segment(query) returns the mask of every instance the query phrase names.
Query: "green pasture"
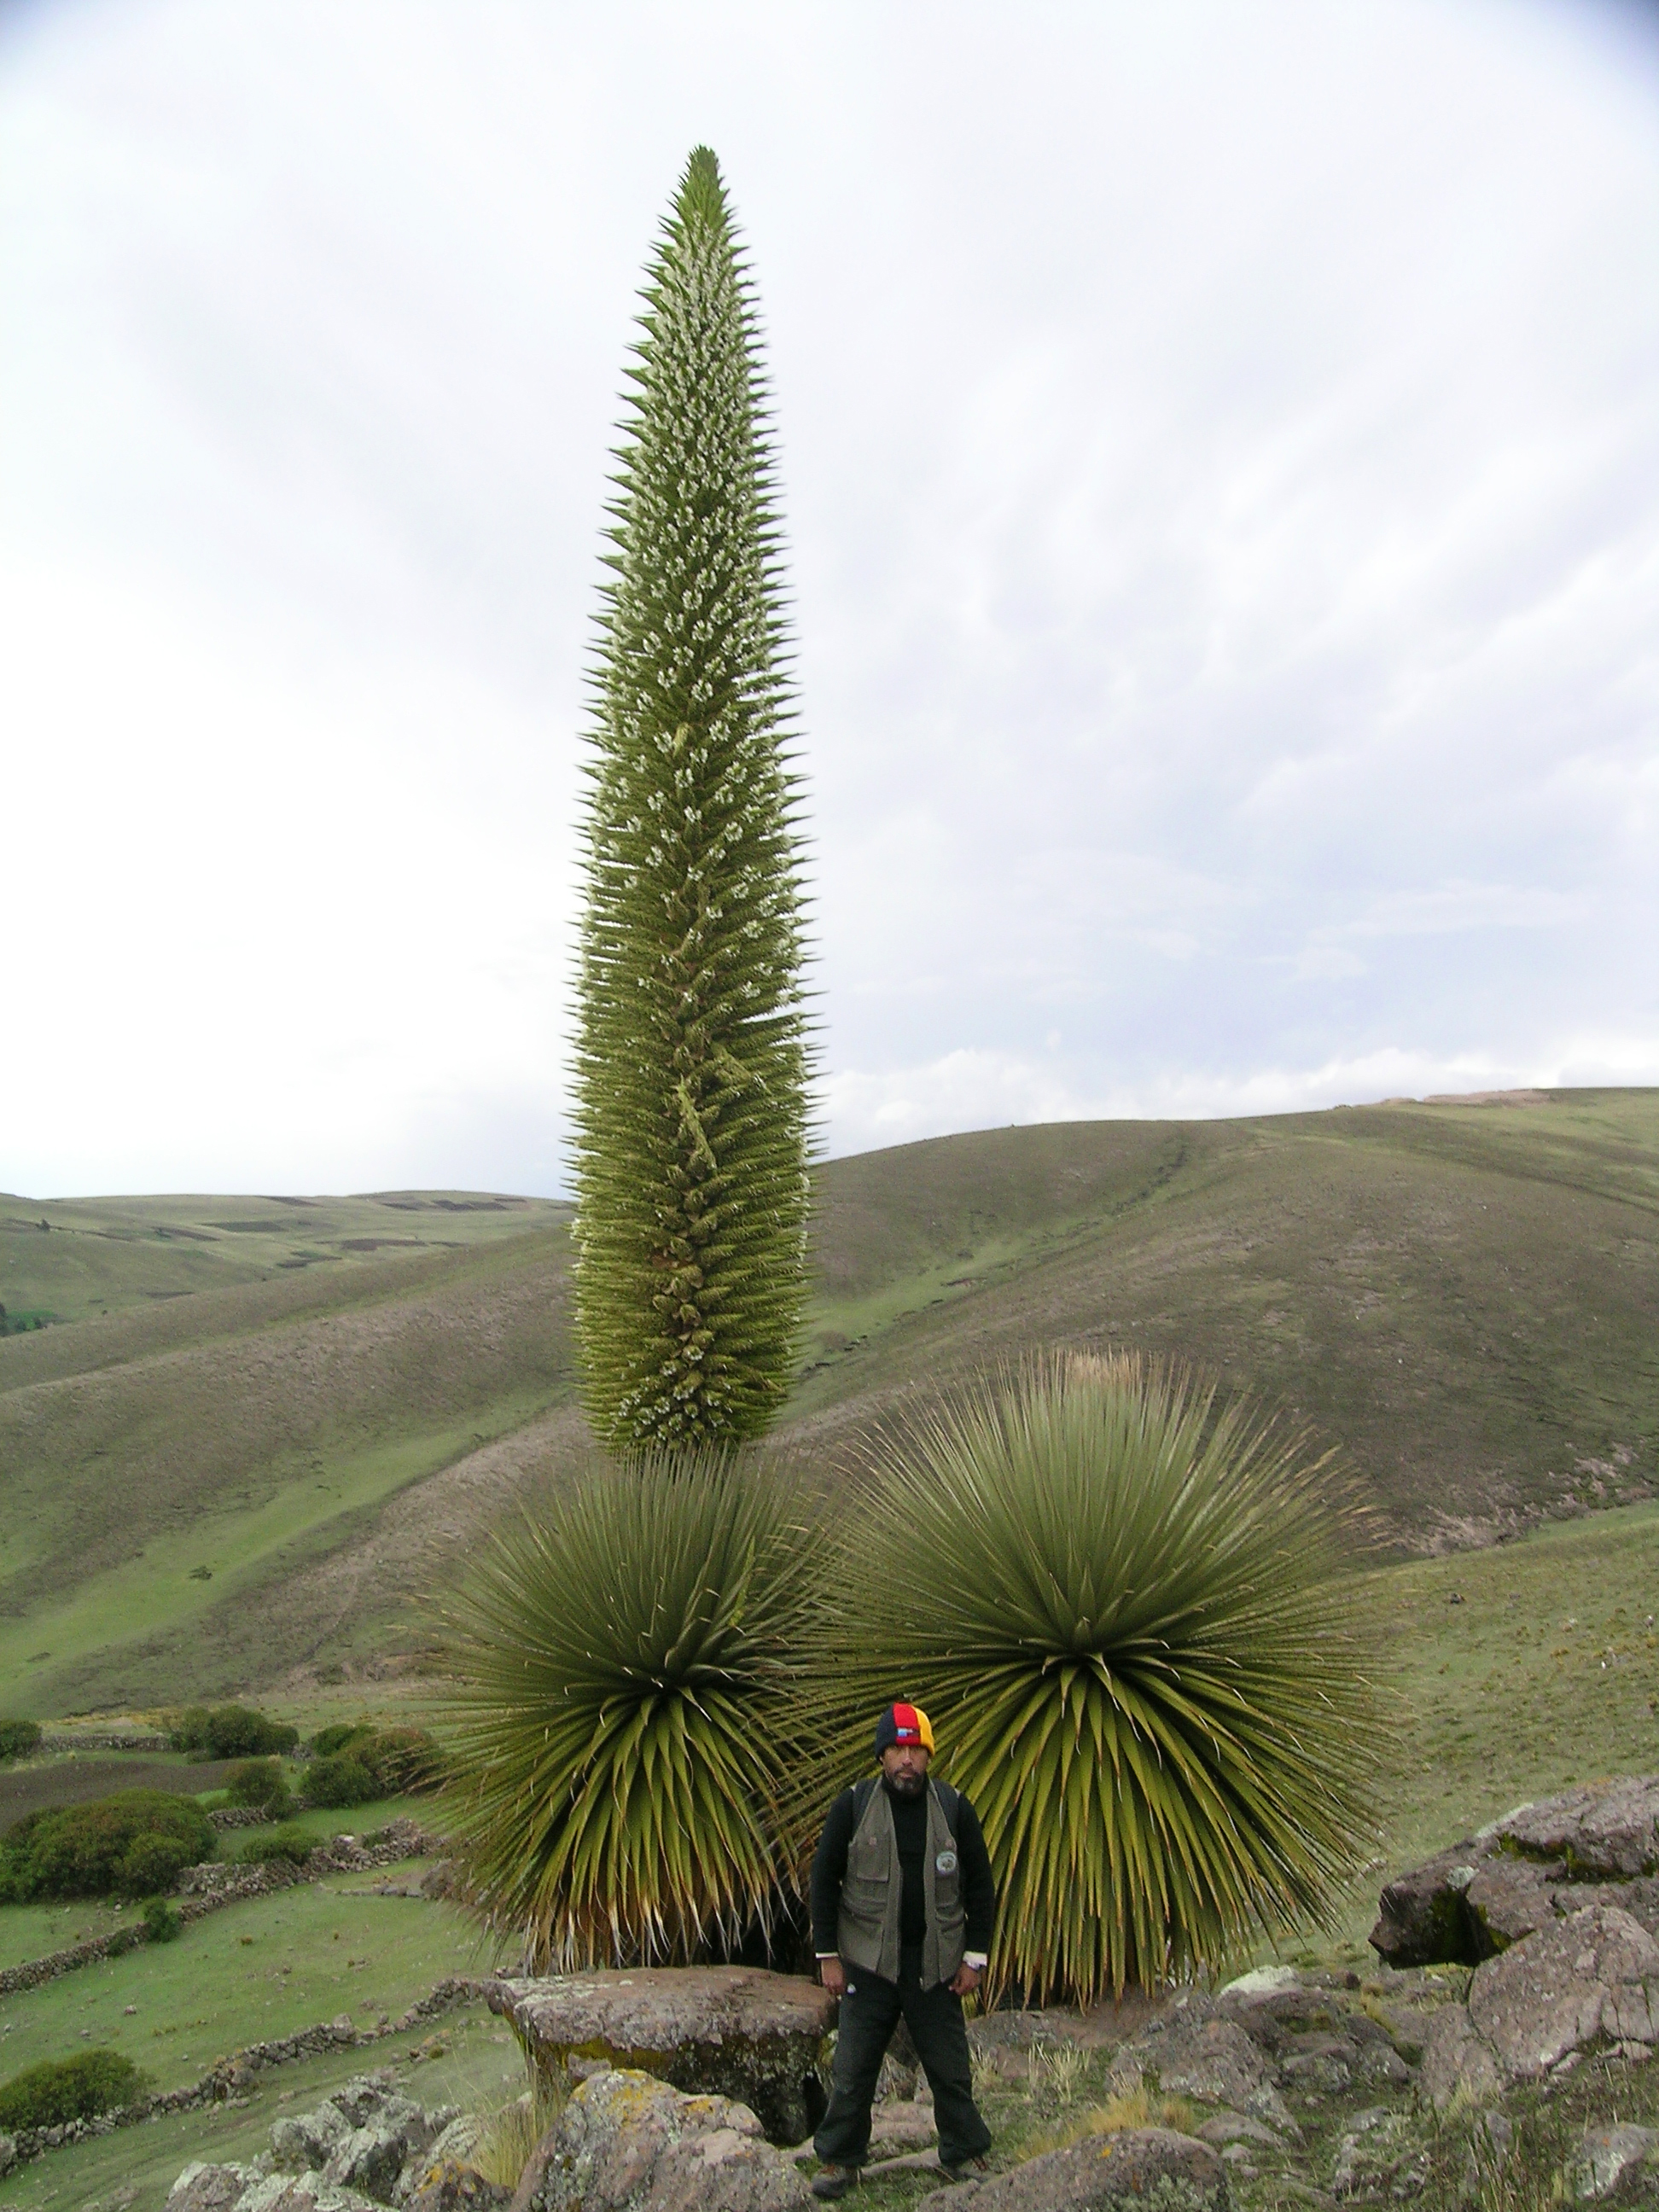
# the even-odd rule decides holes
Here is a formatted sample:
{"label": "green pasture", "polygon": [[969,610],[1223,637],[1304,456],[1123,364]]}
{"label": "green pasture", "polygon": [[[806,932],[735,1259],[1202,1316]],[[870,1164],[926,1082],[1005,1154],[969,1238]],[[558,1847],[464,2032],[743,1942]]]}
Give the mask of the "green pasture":
{"label": "green pasture", "polygon": [[1304,1421],[1358,1470],[1402,1548],[1515,1527],[1567,1498],[1597,1505],[1642,1495],[1659,1475],[1659,1091],[1559,1093],[1530,1108],[1390,1106],[1229,1122],[1080,1124],[988,1132],[870,1153],[824,1170],[817,1238],[822,1297],[792,1418],[809,1434],[826,1433],[1047,1346],[1127,1346],[1176,1358]]}
{"label": "green pasture", "polygon": [[[353,1446],[337,1444],[292,1475],[257,1501],[246,1492],[205,1507],[187,1530],[167,1529],[131,1556],[75,1583],[60,1602],[39,1604],[25,1619],[0,1622],[0,1710],[29,1716],[46,1711],[65,1672],[94,1657],[119,1668],[123,1647],[135,1640],[194,1638],[206,1616],[234,1614],[248,1593],[304,1556],[313,1556],[386,1498],[456,1460],[535,1408],[510,1401],[435,1431]],[[132,1666],[127,1674],[134,1687],[144,1687],[143,1671]],[[27,1555],[13,1571],[27,1571]],[[0,1554],[11,1566],[9,1545]]]}
{"label": "green pasture", "polygon": [[1600,1513],[1486,1550],[1389,1567],[1354,1581],[1354,1610],[1375,1621],[1379,1633],[1381,1693],[1395,1729],[1395,1756],[1376,1779],[1377,1858],[1331,1936],[1285,1952],[1297,1963],[1364,1963],[1372,1956],[1364,1944],[1382,1882],[1522,1803],[1617,1773],[1659,1771],[1659,1504]]}
{"label": "green pasture", "polygon": [[[235,1905],[185,1927],[179,1939],[93,1964],[35,1989],[0,1998],[0,2080],[87,2045],[117,2048],[147,2070],[158,2091],[196,2080],[216,2059],[254,2041],[278,2038],[347,2014],[362,2030],[398,2015],[447,1975],[489,1971],[492,1952],[459,1908],[418,1899],[376,1895],[370,1886],[382,1874],[332,1877]],[[412,1862],[389,1878],[418,1879],[422,1863]]]}
{"label": "green pasture", "polygon": [[48,1312],[61,1323],[321,1267],[349,1270],[375,1258],[477,1246],[563,1220],[570,1209],[554,1201],[478,1193],[407,1192],[352,1197],[217,1197],[200,1195],[37,1200],[0,1193],[0,1301],[12,1316]]}
{"label": "green pasture", "polygon": [[[1395,1556],[1521,1531],[1552,1513],[1638,1501],[1659,1482],[1659,1091],[1558,1092],[1530,1107],[1397,1105],[1224,1122],[1103,1122],[981,1132],[824,1164],[817,1171],[817,1292],[799,1382],[784,1425],[835,1480],[844,1451],[899,1407],[1046,1346],[1127,1346],[1176,1358],[1305,1424],[1359,1475]],[[1,1204],[0,1299],[72,1309],[64,1286],[33,1290],[17,1255],[74,1248],[86,1321],[1,1340],[0,1709],[34,1714],[155,1705],[364,1674],[388,1654],[407,1664],[431,1639],[408,1600],[445,1587],[522,1483],[538,1478],[547,1420],[571,1403],[568,1211],[438,1193],[315,1203],[234,1198]],[[340,1261],[278,1268],[283,1237]],[[489,1482],[475,1480],[477,1453],[497,1439],[507,1457]]]}
{"label": "green pasture", "polygon": [[[470,2111],[493,2110],[512,2100],[526,2086],[524,2063],[510,2032],[482,2006],[473,2005],[450,2013],[405,2036],[388,2038],[369,2048],[331,2053],[256,2075],[246,2107],[215,2106],[167,2116],[52,2154],[0,2182],[0,2206],[21,2208],[21,2212],[82,2212],[89,2206],[123,2207],[123,2212],[160,2212],[177,2174],[192,2160],[246,2161],[268,2148],[269,2129],[283,2114],[303,2112],[356,2075],[391,2068],[399,2088],[430,2110],[448,2104]],[[436,2039],[444,2047],[436,2055],[418,2059],[412,2055]]]}

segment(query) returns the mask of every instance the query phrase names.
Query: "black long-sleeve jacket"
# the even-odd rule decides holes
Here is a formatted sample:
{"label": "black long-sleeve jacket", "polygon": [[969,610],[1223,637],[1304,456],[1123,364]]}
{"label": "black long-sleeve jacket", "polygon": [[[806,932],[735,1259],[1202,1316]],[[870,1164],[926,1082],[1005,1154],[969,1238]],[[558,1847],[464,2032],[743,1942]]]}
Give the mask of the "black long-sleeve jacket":
{"label": "black long-sleeve jacket", "polygon": [[[814,1951],[821,1956],[836,1954],[841,1891],[846,1871],[848,1848],[857,1824],[856,1791],[850,1787],[833,1801],[811,1869],[810,1893]],[[995,1916],[994,1881],[979,1819],[969,1801],[958,1794],[953,1822],[960,1864],[966,1950],[988,1954]],[[924,1863],[927,1835],[926,1793],[908,1799],[889,1789],[902,1880],[900,1941],[920,1946],[926,1933]]]}

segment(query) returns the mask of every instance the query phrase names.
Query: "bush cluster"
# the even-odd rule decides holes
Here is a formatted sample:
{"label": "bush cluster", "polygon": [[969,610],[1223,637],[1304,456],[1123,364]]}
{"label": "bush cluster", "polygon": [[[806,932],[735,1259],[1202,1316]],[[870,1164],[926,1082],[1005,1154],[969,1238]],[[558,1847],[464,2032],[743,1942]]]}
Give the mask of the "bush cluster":
{"label": "bush cluster", "polygon": [[40,1746],[42,1730],[35,1721],[21,1719],[0,1719],[0,1762],[30,1753]]}
{"label": "bush cluster", "polygon": [[163,1896],[153,1896],[145,1901],[142,1911],[143,1923],[149,1941],[159,1943],[176,1940],[182,1932],[182,1923],[178,1910]]}
{"label": "bush cluster", "polygon": [[201,1706],[188,1707],[174,1717],[167,1731],[172,1747],[208,1760],[260,1759],[292,1751],[298,1742],[298,1729],[289,1724],[277,1722],[250,1708],[231,1704],[211,1709]]}
{"label": "bush cluster", "polygon": [[133,2103],[143,2093],[145,2079],[130,2059],[110,2049],[95,2049],[61,2060],[42,2062],[24,2070],[0,2087],[0,2130],[10,2130],[60,2125],[73,2120],[87,2118]]}
{"label": "bush cluster", "polygon": [[275,1819],[287,1812],[291,1803],[287,1779],[276,1758],[245,1759],[234,1765],[225,1778],[225,1787],[230,1803],[236,1807],[263,1809]]}
{"label": "bush cluster", "polygon": [[370,1723],[325,1727],[312,1741],[316,1756],[307,1773],[304,1787],[307,1802],[317,1807],[343,1808],[398,1795],[416,1794],[435,1788],[441,1779],[441,1755],[437,1743],[427,1732],[412,1727],[377,1728]]}
{"label": "bush cluster", "polygon": [[46,1808],[27,1815],[0,1836],[0,1902],[23,1902],[46,1897],[146,1896],[170,1888],[181,1869],[214,1856],[216,1832],[204,1811],[191,1799],[139,1788],[75,1807]]}

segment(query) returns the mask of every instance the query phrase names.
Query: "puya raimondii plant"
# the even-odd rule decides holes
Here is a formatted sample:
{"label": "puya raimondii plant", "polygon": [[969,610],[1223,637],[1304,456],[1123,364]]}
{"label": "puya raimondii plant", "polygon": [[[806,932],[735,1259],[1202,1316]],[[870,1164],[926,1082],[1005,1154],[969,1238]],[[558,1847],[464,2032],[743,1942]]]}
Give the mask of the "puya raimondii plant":
{"label": "puya raimondii plant", "polygon": [[[1370,1792],[1382,1753],[1364,1588],[1348,1569],[1363,1527],[1348,1485],[1304,1436],[1194,1387],[1183,1374],[1133,1358],[1057,1356],[982,1383],[871,1447],[844,1521],[837,1587],[883,1591],[878,1614],[828,1624],[826,1661],[847,1708],[846,1743],[861,1741],[863,1711],[896,1682],[931,1713],[946,1776],[979,1810],[998,1883],[992,1986],[1085,2001],[1222,1966],[1261,1936],[1328,1921],[1371,1845]],[[920,1530],[927,1534],[926,1572],[891,1574]]]}
{"label": "puya raimondii plant", "polygon": [[822,1756],[812,1670],[826,1567],[821,1522],[798,1467],[774,1457],[641,1450],[620,1465],[595,1464],[498,1534],[447,1611],[457,1748],[447,1779],[451,1832],[465,1861],[471,1899],[499,1937],[516,1939],[532,1972],[692,1960],[708,1942],[733,1941],[752,1921],[766,1926],[778,1896],[794,1889],[803,1853],[799,1778],[817,1772]]}
{"label": "puya raimondii plant", "polygon": [[787,748],[793,716],[781,604],[781,546],[755,302],[714,155],[694,150],[648,270],[611,505],[584,824],[586,906],[581,927],[575,1112],[576,1322],[590,1421],[613,1449],[718,1446],[759,1435],[779,1410],[795,1368],[806,1291],[810,1041],[804,996],[799,787]]}

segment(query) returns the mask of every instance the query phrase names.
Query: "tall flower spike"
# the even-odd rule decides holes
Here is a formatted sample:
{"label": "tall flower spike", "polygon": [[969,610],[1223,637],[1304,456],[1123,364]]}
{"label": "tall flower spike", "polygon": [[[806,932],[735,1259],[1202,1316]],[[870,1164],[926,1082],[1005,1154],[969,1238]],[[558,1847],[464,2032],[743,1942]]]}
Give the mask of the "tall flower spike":
{"label": "tall flower spike", "polygon": [[580,949],[580,1028],[576,1067],[576,1321],[589,1419],[612,1446],[699,1446],[758,1436],[780,1409],[797,1364],[806,1289],[810,1043],[801,981],[804,951],[799,784],[786,745],[793,720],[781,605],[780,538],[753,292],[740,259],[716,157],[695,149],[647,273],[608,538],[583,834],[586,895]]}

